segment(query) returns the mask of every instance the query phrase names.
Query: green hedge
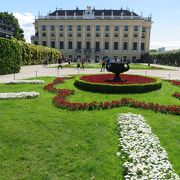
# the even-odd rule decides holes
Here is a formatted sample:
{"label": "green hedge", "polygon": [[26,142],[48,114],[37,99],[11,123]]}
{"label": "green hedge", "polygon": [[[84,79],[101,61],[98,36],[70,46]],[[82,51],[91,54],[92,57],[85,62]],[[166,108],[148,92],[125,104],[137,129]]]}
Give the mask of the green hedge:
{"label": "green hedge", "polygon": [[[161,87],[161,82],[160,78],[157,78],[153,77],[156,81],[152,83],[144,84],[128,84],[118,85],[106,84],[92,83],[81,80],[78,76],[77,78],[76,76],[74,85],[78,88],[82,90],[93,92],[106,93],[114,93],[118,94],[133,93],[142,93],[151,91],[160,89]],[[151,76],[150,78],[152,78]]]}
{"label": "green hedge", "polygon": [[42,64],[47,56],[51,57],[50,58],[50,62],[48,63],[55,63],[60,56],[61,58],[61,53],[57,49],[41,46],[27,43],[21,42],[22,50],[23,48],[22,61],[22,65],[33,65]]}
{"label": "green hedge", "polygon": [[22,58],[22,49],[19,42],[16,40],[12,40],[1,38],[0,39],[0,73],[1,75],[6,74],[10,74],[19,72],[20,70]]}
{"label": "green hedge", "polygon": [[179,50],[175,50],[163,52],[150,52],[149,54],[145,54],[144,57],[141,58],[150,61],[151,63],[155,63],[165,65],[178,66],[179,68],[180,64],[180,48]]}
{"label": "green hedge", "polygon": [[1,75],[5,74],[18,73],[20,70],[21,65],[32,65],[43,64],[44,61],[47,56],[49,56],[49,63],[55,63],[61,57],[61,53],[57,49],[40,46],[27,43],[26,43],[22,41],[18,41],[15,39],[11,39],[11,40],[3,38],[0,38],[0,73]]}

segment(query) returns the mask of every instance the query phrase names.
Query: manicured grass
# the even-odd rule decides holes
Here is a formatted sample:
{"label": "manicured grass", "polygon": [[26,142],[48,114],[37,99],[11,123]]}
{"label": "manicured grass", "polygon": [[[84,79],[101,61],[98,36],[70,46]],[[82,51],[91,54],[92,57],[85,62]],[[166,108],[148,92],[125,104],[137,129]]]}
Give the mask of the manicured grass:
{"label": "manicured grass", "polygon": [[[122,169],[122,161],[116,156],[116,152],[119,151],[117,146],[119,137],[117,133],[116,119],[118,113],[132,112],[133,113],[142,114],[151,126],[153,131],[160,139],[161,144],[166,150],[177,173],[180,174],[180,143],[178,142],[180,138],[180,120],[179,116],[167,115],[144,110],[129,108],[125,107],[106,110],[84,111],[72,111],[58,109],[52,105],[52,98],[54,95],[43,90],[44,85],[10,85],[0,84],[0,92],[36,91],[40,93],[40,97],[35,99],[5,100],[0,100],[0,112],[1,116],[0,121],[0,170],[0,179],[68,179],[98,179],[123,179]],[[139,99],[156,102],[164,104],[180,104],[178,100],[170,96],[175,91],[180,91],[179,87],[173,86],[168,82],[163,82],[163,87],[161,90],[143,94],[130,94],[126,96]],[[59,87],[73,89],[76,91],[74,95],[70,96],[70,101],[80,101],[89,102],[93,100],[100,101],[118,99],[126,95],[115,95],[84,92],[75,88],[73,84],[74,80],[72,79],[58,86]],[[44,80],[48,83],[53,81],[54,78],[38,78]]]}
{"label": "manicured grass", "polygon": [[[137,69],[141,70],[139,69],[146,70],[167,70],[167,69],[156,67],[152,65],[150,66],[145,65],[141,64],[130,64],[130,69]],[[101,69],[101,64],[99,63],[93,63],[93,64],[86,63],[84,64],[85,68]],[[67,64],[62,67],[67,68],[75,68],[78,66],[76,65],[78,64],[74,63],[69,64],[71,65]],[[51,68],[56,68],[59,66],[50,66],[52,67],[48,67]]]}

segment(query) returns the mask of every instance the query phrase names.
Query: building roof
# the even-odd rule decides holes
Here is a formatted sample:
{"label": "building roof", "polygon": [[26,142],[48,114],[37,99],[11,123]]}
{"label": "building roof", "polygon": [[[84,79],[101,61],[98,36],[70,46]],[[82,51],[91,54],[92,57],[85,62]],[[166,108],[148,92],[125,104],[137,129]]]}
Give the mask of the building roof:
{"label": "building roof", "polygon": [[[92,9],[92,12],[94,12],[94,15],[97,16],[102,16],[102,13],[104,13],[104,16],[111,16],[112,11],[113,11],[113,15],[116,16],[121,16],[122,12],[123,14],[123,16],[131,16],[131,13],[133,13],[133,16],[139,16],[139,15],[133,12],[131,12],[128,10],[119,9],[121,10],[115,10],[111,9],[107,10],[103,9],[105,10],[100,10]],[[85,10],[81,10],[77,9],[75,10],[56,10],[48,15],[51,16],[56,16],[57,13],[59,17],[60,16],[65,16],[65,11],[66,13],[66,15],[69,16],[74,16],[74,13],[76,13],[76,16],[83,16],[83,12],[87,11]]]}

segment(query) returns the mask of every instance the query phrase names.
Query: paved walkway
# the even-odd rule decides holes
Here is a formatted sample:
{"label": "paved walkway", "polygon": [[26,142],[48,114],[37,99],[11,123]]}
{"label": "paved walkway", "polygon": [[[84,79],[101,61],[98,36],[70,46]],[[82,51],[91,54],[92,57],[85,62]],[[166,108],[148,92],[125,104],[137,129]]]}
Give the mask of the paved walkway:
{"label": "paved walkway", "polygon": [[[20,73],[4,75],[0,75],[0,83],[8,82],[13,80],[16,79],[34,78],[38,76],[38,77],[47,76],[55,76],[55,77],[59,76],[68,75],[87,74],[100,74],[100,69],[91,69],[79,70],[79,71],[75,68],[64,68],[59,70],[56,68],[50,68],[50,66],[43,67],[42,65],[34,65],[32,66],[25,66],[21,67],[21,69]],[[144,75],[151,76],[155,76],[160,77],[163,79],[175,79],[180,80],[180,68],[167,66],[155,65],[153,63],[153,66],[164,67],[162,68],[167,68],[167,70],[130,70],[126,73],[129,74]],[[173,70],[168,70],[171,69]]]}

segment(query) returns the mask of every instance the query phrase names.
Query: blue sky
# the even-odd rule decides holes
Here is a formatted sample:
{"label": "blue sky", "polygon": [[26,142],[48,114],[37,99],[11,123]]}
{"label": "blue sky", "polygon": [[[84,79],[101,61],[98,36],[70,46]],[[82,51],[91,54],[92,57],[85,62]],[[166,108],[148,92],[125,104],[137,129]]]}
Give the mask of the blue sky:
{"label": "blue sky", "polygon": [[26,38],[29,42],[30,34],[33,34],[34,30],[32,23],[34,20],[34,16],[37,16],[39,11],[43,15],[47,15],[48,12],[56,9],[56,8],[71,9],[75,9],[77,5],[81,9],[85,9],[87,5],[93,6],[97,9],[119,9],[122,7],[124,10],[127,7],[135,12],[140,15],[142,10],[144,18],[151,14],[152,14],[152,19],[154,23],[152,25],[151,37],[150,48],[166,47],[166,49],[175,49],[180,48],[180,0],[153,0],[149,1],[143,0],[113,0],[109,1],[101,0],[66,0],[68,1],[60,0],[32,0],[28,1],[22,0],[18,0],[14,1],[6,0],[7,1],[2,1],[0,7],[0,11],[5,11],[12,12],[19,19],[21,27],[23,28],[25,32]]}

